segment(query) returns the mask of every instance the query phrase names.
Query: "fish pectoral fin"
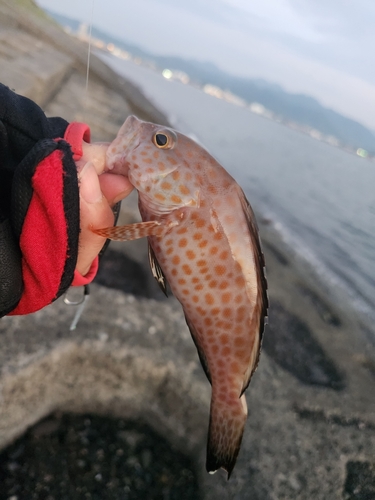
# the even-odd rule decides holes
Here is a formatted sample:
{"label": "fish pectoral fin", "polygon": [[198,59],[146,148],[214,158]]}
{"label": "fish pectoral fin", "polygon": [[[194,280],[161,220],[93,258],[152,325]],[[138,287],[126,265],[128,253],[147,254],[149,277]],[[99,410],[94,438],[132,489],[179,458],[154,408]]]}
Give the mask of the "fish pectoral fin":
{"label": "fish pectoral fin", "polygon": [[98,229],[91,228],[92,232],[99,235],[111,240],[120,241],[128,241],[150,236],[157,236],[161,235],[166,228],[163,224],[157,221],[149,221],[145,222],[136,223],[122,226],[116,226]]}
{"label": "fish pectoral fin", "polygon": [[199,345],[198,340],[198,336],[195,328],[193,324],[185,314],[185,319],[195,345],[197,350],[200,361],[204,371],[207,378],[211,384],[212,386],[212,382],[210,373],[207,360],[204,352],[201,346]]}
{"label": "fish pectoral fin", "polygon": [[158,284],[163,293],[168,297],[167,290],[167,281],[165,277],[164,273],[156,258],[155,254],[150,244],[148,246],[148,254],[150,266],[152,273]]}

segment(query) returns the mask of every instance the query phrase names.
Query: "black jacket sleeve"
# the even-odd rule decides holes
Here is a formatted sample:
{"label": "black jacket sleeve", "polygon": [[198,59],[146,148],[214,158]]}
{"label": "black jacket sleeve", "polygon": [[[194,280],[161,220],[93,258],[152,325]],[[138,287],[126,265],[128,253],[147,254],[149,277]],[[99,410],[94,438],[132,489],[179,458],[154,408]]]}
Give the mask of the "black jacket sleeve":
{"label": "black jacket sleeve", "polygon": [[63,138],[68,123],[61,118],[47,118],[41,109],[32,101],[16,94],[0,83],[0,316],[10,313],[25,314],[39,309],[52,302],[66,290],[72,281],[78,253],[79,223],[79,194],[76,168],[70,146]]}

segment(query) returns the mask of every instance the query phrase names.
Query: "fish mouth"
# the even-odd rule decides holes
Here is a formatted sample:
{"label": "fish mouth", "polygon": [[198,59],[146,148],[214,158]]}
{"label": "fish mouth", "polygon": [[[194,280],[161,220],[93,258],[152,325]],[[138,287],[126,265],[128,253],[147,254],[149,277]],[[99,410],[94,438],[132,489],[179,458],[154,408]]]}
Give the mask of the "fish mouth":
{"label": "fish mouth", "polygon": [[134,115],[130,115],[125,121],[112,144],[115,146],[119,143],[123,146],[121,153],[113,154],[111,156],[111,144],[107,153],[107,171],[117,174],[128,176],[129,165],[127,159],[128,154],[139,146],[141,138],[140,137],[140,131],[142,122],[136,117]]}
{"label": "fish mouth", "polygon": [[130,115],[125,121],[120,129],[117,137],[121,137],[121,139],[124,144],[129,150],[134,149],[138,146],[140,141],[139,134],[142,122],[134,115]]}

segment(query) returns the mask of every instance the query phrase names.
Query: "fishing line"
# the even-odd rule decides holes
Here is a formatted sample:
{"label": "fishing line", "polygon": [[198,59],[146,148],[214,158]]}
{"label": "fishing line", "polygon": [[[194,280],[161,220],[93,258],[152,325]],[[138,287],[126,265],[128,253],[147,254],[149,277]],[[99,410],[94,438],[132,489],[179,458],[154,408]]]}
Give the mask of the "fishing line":
{"label": "fishing line", "polygon": [[92,35],[93,17],[95,4],[95,0],[92,0],[92,4],[91,17],[89,27],[89,36],[88,51],[87,62],[86,83],[85,93],[87,97],[88,88],[89,74],[90,65],[91,47]]}

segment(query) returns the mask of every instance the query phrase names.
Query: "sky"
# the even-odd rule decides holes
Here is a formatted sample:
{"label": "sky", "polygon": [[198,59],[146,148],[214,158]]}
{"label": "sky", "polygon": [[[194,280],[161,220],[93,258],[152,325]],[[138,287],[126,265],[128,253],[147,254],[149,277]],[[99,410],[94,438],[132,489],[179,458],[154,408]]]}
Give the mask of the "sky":
{"label": "sky", "polygon": [[315,97],[322,104],[360,122],[375,131],[375,0],[101,0],[36,0],[39,5],[64,15],[87,22],[93,21],[93,25],[117,37],[160,55],[171,55],[211,62],[230,73],[251,78],[261,78],[280,85],[288,92],[301,93]]}

